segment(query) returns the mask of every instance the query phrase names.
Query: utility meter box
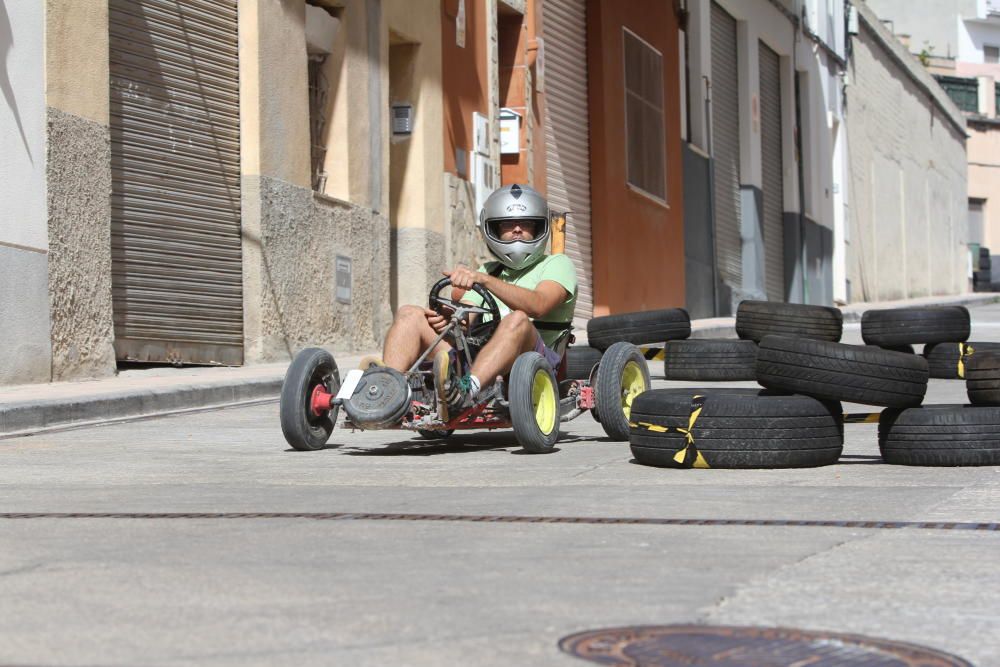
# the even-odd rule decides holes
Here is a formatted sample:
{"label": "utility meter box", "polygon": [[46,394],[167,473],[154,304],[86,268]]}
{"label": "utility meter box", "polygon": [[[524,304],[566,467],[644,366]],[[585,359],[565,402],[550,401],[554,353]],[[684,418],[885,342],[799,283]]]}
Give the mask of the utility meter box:
{"label": "utility meter box", "polygon": [[517,154],[520,150],[520,143],[519,134],[521,115],[512,109],[508,108],[501,108],[499,114],[500,136],[500,150],[501,154]]}
{"label": "utility meter box", "polygon": [[412,104],[406,103],[392,103],[392,132],[393,136],[407,136],[413,133],[413,108]]}

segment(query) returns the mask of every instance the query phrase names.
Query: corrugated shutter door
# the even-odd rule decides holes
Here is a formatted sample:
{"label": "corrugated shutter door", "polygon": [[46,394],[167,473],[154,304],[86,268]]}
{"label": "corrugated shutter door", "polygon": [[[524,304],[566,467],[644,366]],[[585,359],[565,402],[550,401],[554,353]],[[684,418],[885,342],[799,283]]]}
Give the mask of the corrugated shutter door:
{"label": "corrugated shutter door", "polygon": [[714,177],[715,225],[716,235],[716,258],[720,277],[724,283],[736,288],[742,287],[742,243],[740,231],[740,170],[739,115],[736,20],[713,2],[711,6],[712,150]]}
{"label": "corrugated shutter door", "polygon": [[783,180],[780,63],[779,56],[762,42],[759,46],[760,97],[761,103],[762,157],[763,207],[763,230],[765,254],[765,283],[768,299],[774,301],[785,301],[783,230]]}
{"label": "corrugated shutter door", "polygon": [[593,312],[589,131],[586,53],[586,19],[585,0],[548,0],[543,4],[545,49],[545,91],[546,119],[545,124],[547,193],[550,207],[558,211],[568,211],[566,231],[566,253],[576,264],[578,279],[578,299],[574,318],[578,321],[589,319]]}
{"label": "corrugated shutter door", "polygon": [[110,94],[112,154],[112,258],[115,347],[119,359],[168,362],[240,364],[243,360],[242,292],[237,15],[236,0],[111,0],[109,7],[110,39]]}

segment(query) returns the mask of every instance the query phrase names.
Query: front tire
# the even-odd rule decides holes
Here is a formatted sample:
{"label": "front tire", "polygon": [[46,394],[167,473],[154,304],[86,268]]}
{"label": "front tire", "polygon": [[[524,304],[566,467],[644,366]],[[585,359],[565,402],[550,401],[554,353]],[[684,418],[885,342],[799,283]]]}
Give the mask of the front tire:
{"label": "front tire", "polygon": [[639,348],[630,343],[620,342],[613,345],[605,352],[598,368],[594,387],[597,417],[608,436],[615,440],[627,442],[630,434],[629,419],[633,400],[640,394],[648,390],[651,385],[647,362]]}
{"label": "front tire", "polygon": [[298,353],[287,370],[281,391],[279,412],[282,432],[288,444],[298,451],[314,451],[324,448],[335,425],[339,408],[334,407],[330,411],[317,415],[312,409],[312,396],[315,389],[321,385],[328,393],[335,395],[340,387],[339,371],[331,353],[319,348],[307,348]]}
{"label": "front tire", "polygon": [[552,451],[559,436],[560,415],[558,386],[553,370],[548,362],[537,352],[525,352],[516,359],[510,374],[509,391],[509,406],[515,437],[524,450],[530,453],[547,453]]}

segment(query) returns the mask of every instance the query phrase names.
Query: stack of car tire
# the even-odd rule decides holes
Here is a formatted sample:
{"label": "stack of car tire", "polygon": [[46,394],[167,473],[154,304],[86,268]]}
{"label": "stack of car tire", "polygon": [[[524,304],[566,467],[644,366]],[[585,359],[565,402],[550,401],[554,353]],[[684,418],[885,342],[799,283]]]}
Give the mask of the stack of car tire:
{"label": "stack of car tire", "polygon": [[[865,345],[841,344],[843,317],[837,308],[752,301],[742,302],[735,321],[739,340],[686,340],[690,329],[673,338],[664,338],[665,378],[713,382],[755,379],[764,389],[715,387],[661,389],[644,392],[630,405],[630,443],[636,462],[659,466],[728,468],[817,466],[836,462],[842,453],[844,425],[841,401],[884,407],[879,423],[879,445],[885,462],[921,465],[1000,465],[1000,392],[1000,345],[967,343],[971,324],[965,307],[928,307],[867,311],[860,324]],[[968,377],[971,406],[921,406],[931,377]],[[604,330],[607,318],[596,318],[597,325],[587,331],[597,351],[622,330]],[[925,344],[925,355],[913,354],[914,345]],[[647,314],[651,321],[666,311]],[[985,350],[998,349],[995,357]]]}
{"label": "stack of car tire", "polygon": [[982,246],[979,250],[979,254],[976,265],[973,270],[973,291],[978,292],[993,292],[1000,291],[1000,284],[994,283],[992,279],[991,260],[990,250]]}

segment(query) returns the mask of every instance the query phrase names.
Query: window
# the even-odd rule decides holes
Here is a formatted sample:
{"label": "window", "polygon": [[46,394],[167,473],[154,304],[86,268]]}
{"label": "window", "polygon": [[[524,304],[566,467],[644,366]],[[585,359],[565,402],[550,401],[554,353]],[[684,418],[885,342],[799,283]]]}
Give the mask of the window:
{"label": "window", "polygon": [[624,33],[624,52],[626,140],[626,177],[629,185],[661,201],[666,201],[664,106],[663,95],[663,58],[661,53],[626,29]]}
{"label": "window", "polygon": [[963,111],[974,113],[978,112],[978,81],[974,78],[969,78],[942,76],[935,76],[935,78],[956,105]]}
{"label": "window", "polygon": [[984,45],[984,62],[988,64],[995,64],[1000,63],[1000,47],[996,46]]}

